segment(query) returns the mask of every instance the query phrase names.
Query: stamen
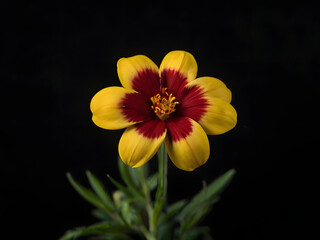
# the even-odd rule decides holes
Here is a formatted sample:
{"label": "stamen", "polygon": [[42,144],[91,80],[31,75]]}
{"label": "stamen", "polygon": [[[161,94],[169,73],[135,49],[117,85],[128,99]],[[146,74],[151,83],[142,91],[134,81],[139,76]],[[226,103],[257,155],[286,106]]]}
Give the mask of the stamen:
{"label": "stamen", "polygon": [[175,112],[176,108],[176,105],[179,104],[179,103],[173,95],[172,93],[168,94],[167,89],[168,88],[162,88],[161,90],[161,94],[158,94],[150,98],[153,104],[151,107],[154,111],[155,114],[162,120],[166,120],[169,116],[171,113]]}

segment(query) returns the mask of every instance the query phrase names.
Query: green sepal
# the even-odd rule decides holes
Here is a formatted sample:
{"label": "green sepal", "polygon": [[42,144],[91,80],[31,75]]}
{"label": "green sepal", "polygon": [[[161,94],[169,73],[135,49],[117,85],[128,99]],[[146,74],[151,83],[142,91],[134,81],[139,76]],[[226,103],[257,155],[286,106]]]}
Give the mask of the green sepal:
{"label": "green sepal", "polygon": [[92,188],[99,197],[107,209],[112,212],[115,210],[115,207],[109,195],[105,190],[103,185],[90,171],[86,171],[86,174],[89,182]]}
{"label": "green sepal", "polygon": [[78,193],[80,195],[87,201],[96,207],[100,209],[105,209],[105,205],[104,204],[97,195],[96,195],[91,191],[75,181],[69,172],[68,174],[67,172],[67,177],[69,181],[73,187]]}

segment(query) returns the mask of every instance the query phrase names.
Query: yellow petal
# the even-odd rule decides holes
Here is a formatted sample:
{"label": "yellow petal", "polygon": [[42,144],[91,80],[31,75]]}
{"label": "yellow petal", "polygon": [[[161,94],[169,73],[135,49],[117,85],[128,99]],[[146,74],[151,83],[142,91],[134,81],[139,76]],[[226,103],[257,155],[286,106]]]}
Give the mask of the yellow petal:
{"label": "yellow petal", "polygon": [[210,148],[208,138],[205,132],[199,124],[193,120],[189,118],[185,117],[181,117],[174,120],[168,121],[167,128],[168,126],[168,136],[165,141],[169,156],[172,162],[179,168],[186,171],[192,171],[198,167],[206,163],[209,157],[210,152]]}
{"label": "yellow petal", "polygon": [[189,82],[195,79],[197,74],[197,69],[198,69],[196,61],[194,57],[189,53],[185,51],[170,51],[164,58],[160,66],[160,72],[161,76],[163,75],[165,71],[172,70],[174,70],[180,72],[186,79]]}
{"label": "yellow petal", "polygon": [[159,71],[157,65],[151,60],[147,57],[143,55],[137,55],[132,57],[124,58],[119,59],[117,65],[117,70],[120,81],[123,87],[128,89],[132,89],[145,95],[149,98],[157,94],[160,88]]}
{"label": "yellow petal", "polygon": [[128,127],[124,132],[119,142],[118,148],[120,157],[124,163],[133,168],[139,167],[143,165],[151,159],[155,154],[164,140],[166,135],[166,130],[164,122],[159,120],[150,120],[152,121],[145,122],[132,126]]}
{"label": "yellow petal", "polygon": [[222,81],[216,78],[210,77],[200,77],[189,83],[187,85],[189,88],[198,86],[201,90],[203,92],[204,96],[207,96],[219,98],[229,103],[231,102],[232,95],[231,92]]}
{"label": "yellow petal", "polygon": [[121,129],[142,121],[144,120],[142,116],[134,121],[126,116],[124,113],[123,107],[121,103],[125,97],[129,94],[138,94],[131,90],[125,89],[121,87],[109,87],[101,90],[95,94],[91,101],[90,106],[91,111],[93,115],[92,118],[93,122],[98,126],[102,128],[111,130],[116,129]]}
{"label": "yellow petal", "polygon": [[211,98],[207,98],[207,100],[209,104],[206,109],[206,112],[202,117],[199,122],[200,124],[206,132],[207,134],[211,135],[215,135],[222,134],[234,128],[237,122],[237,113],[236,111],[231,104],[219,98],[213,98],[215,97]]}

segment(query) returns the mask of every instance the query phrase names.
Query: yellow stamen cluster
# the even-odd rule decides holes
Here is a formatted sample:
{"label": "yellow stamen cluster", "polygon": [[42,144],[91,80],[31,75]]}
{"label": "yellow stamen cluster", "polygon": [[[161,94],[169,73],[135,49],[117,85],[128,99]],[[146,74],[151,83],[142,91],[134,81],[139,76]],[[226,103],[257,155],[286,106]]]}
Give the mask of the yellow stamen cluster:
{"label": "yellow stamen cluster", "polygon": [[179,105],[179,102],[175,100],[176,98],[171,94],[173,93],[168,94],[167,89],[168,88],[162,88],[161,91],[161,95],[160,93],[150,98],[153,104],[151,107],[154,111],[155,114],[162,120],[166,120],[169,116],[171,113],[175,112],[176,108],[175,108],[178,103]]}

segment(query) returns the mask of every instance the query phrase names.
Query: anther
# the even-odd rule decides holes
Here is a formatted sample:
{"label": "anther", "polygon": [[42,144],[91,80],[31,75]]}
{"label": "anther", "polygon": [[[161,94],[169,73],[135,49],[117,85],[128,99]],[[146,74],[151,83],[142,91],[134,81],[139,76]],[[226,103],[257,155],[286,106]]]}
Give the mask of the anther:
{"label": "anther", "polygon": [[168,94],[167,89],[168,88],[162,88],[161,90],[161,94],[162,95],[158,94],[150,98],[150,101],[151,99],[153,105],[151,107],[154,111],[158,118],[162,120],[166,120],[169,116],[171,113],[175,112],[176,108],[176,105],[179,104],[179,103],[173,95],[172,93]]}

